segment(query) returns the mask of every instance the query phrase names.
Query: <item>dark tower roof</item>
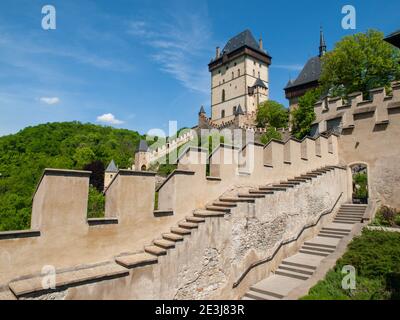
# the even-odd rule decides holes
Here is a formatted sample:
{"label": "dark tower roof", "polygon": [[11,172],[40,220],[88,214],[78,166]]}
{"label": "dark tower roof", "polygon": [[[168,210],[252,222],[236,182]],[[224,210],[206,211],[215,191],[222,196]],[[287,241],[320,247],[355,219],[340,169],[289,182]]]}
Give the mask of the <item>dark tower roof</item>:
{"label": "dark tower roof", "polygon": [[261,87],[267,89],[267,87],[263,81],[259,78],[258,77],[253,87]]}
{"label": "dark tower roof", "polygon": [[139,146],[138,152],[147,152],[149,148],[147,142],[145,140],[141,140]]}
{"label": "dark tower roof", "polygon": [[320,78],[322,69],[321,60],[322,56],[327,52],[327,48],[324,35],[322,27],[320,31],[320,36],[319,55],[314,57],[310,58],[305,65],[299,75],[295,80],[289,80],[289,81],[284,89],[286,94],[286,98],[290,98],[302,95],[309,89],[314,88],[318,86],[318,82]]}
{"label": "dark tower roof", "polygon": [[319,57],[321,57],[326,54],[327,48],[322,27],[321,26],[320,33],[320,40],[319,53]]}
{"label": "dark tower roof", "polygon": [[244,115],[244,113],[240,104],[239,104],[236,110],[235,115],[235,116],[240,115]]}
{"label": "dark tower roof", "polygon": [[201,108],[199,112],[199,116],[201,114],[205,114],[206,113],[204,108],[202,105]]}
{"label": "dark tower roof", "polygon": [[115,163],[114,160],[111,160],[111,161],[105,171],[106,172],[111,172],[115,173],[118,172],[118,168]]}
{"label": "dark tower roof", "polygon": [[260,47],[258,42],[255,39],[253,35],[249,29],[247,29],[230,39],[226,44],[223,50],[223,53],[227,53],[228,54],[242,47],[246,46],[255,50],[258,51],[265,52]]}
{"label": "dark tower roof", "polygon": [[400,48],[400,30],[398,30],[394,32],[387,36],[384,40],[393,45],[399,48]]}

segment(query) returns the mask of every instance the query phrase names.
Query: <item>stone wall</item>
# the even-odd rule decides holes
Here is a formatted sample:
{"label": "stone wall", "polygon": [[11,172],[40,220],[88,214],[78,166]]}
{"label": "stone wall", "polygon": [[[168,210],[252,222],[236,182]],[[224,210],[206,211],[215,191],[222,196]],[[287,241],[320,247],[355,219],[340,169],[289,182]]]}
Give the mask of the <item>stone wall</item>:
{"label": "stone wall", "polygon": [[[375,89],[371,91],[371,100],[364,101],[361,93],[355,93],[351,95],[347,103],[338,98],[334,98],[318,103],[315,108],[317,116],[316,122],[319,126],[319,132],[326,131],[328,121],[340,118],[341,124],[340,128],[341,134],[338,140],[340,160],[343,164],[350,166],[354,164],[367,164],[369,183],[369,193],[371,200],[395,207],[400,209],[400,149],[398,145],[400,133],[400,83],[393,83],[391,96],[387,96],[384,88]],[[349,168],[349,183],[351,183]]]}

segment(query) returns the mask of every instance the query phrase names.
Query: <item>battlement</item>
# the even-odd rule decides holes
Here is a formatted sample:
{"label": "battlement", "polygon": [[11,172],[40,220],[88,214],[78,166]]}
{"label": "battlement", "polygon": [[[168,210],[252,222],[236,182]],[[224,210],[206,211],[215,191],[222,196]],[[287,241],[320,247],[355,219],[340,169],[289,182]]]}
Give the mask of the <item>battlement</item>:
{"label": "battlement", "polygon": [[[53,169],[46,169],[39,183],[33,198],[31,230],[11,233],[0,233],[0,247],[2,251],[0,262],[1,271],[0,284],[5,285],[12,280],[23,276],[40,272],[44,263],[58,269],[89,265],[111,260],[118,255],[143,251],[144,246],[186,217],[188,213],[196,209],[204,208],[207,203],[220,196],[235,185],[263,185],[277,182],[320,167],[338,164],[337,135],[321,136],[315,139],[307,138],[301,141],[291,139],[286,142],[272,141],[266,146],[254,143],[247,144],[243,149],[221,144],[209,157],[206,150],[199,148],[188,148],[179,159],[178,167],[158,189],[158,210],[154,211],[155,197],[155,173],[143,171],[119,170],[111,182],[105,193],[106,202],[104,219],[87,219],[87,205],[90,172]],[[206,176],[206,166],[208,162],[210,166],[210,175]]]}
{"label": "battlement", "polygon": [[379,88],[370,90],[370,100],[364,100],[361,92],[350,94],[347,101],[339,97],[326,98],[316,103],[315,106],[316,119],[313,124],[318,126],[318,132],[322,133],[328,131],[332,130],[332,128],[337,127],[342,130],[353,130],[356,121],[362,119],[367,115],[373,115],[375,119],[375,126],[387,125],[390,121],[390,116],[394,109],[400,108],[400,82],[394,82],[391,86],[391,92],[389,96],[384,88]]}

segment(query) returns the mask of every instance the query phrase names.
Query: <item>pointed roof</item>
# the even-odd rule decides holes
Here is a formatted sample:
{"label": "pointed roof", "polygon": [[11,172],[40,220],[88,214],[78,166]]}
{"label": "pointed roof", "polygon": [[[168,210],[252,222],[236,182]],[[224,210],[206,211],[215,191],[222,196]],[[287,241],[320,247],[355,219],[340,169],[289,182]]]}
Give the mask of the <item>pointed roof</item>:
{"label": "pointed roof", "polygon": [[149,148],[147,142],[145,140],[141,140],[139,145],[138,152],[147,152]]}
{"label": "pointed roof", "polygon": [[118,168],[115,163],[113,159],[112,159],[105,171],[106,172],[116,172],[114,173],[118,172]]}
{"label": "pointed roof", "polygon": [[400,30],[398,30],[388,35],[384,40],[393,45],[399,48],[400,48]]}
{"label": "pointed roof", "polygon": [[263,81],[259,78],[257,78],[253,87],[261,87],[267,89],[267,87]]}
{"label": "pointed roof", "polygon": [[228,54],[236,50],[245,46],[246,46],[257,51],[262,52],[265,54],[265,51],[260,48],[258,43],[249,29],[247,29],[230,39],[226,44],[222,52]]}
{"label": "pointed roof", "polygon": [[199,113],[200,114],[205,114],[206,113],[204,108],[202,105],[200,110]]}
{"label": "pointed roof", "polygon": [[319,56],[322,57],[326,52],[327,48],[322,27],[320,29],[320,41],[319,52]]}
{"label": "pointed roof", "polygon": [[244,113],[240,104],[239,104],[236,110],[235,115],[235,116],[240,115],[244,115]]}

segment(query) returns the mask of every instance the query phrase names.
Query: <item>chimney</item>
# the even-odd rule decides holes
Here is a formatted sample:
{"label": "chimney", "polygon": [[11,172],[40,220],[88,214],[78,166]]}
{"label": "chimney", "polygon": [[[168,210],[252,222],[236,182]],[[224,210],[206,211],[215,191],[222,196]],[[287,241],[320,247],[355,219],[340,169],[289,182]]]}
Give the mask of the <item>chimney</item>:
{"label": "chimney", "polygon": [[263,42],[262,37],[260,37],[259,42],[259,47],[262,51],[263,49]]}
{"label": "chimney", "polygon": [[220,56],[220,47],[216,47],[216,58],[219,58]]}

